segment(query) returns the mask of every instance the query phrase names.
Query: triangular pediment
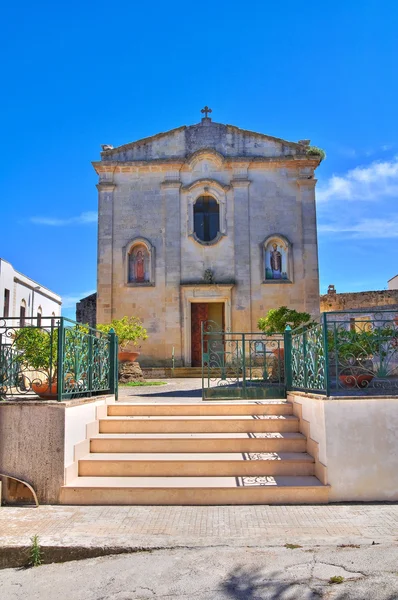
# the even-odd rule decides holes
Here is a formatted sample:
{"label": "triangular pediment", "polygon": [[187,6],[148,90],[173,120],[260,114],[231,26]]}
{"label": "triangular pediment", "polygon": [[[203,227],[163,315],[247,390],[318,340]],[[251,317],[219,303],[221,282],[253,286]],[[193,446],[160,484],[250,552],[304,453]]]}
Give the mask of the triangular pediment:
{"label": "triangular pediment", "polygon": [[235,126],[212,122],[210,119],[203,119],[201,123],[194,125],[180,127],[116,147],[105,146],[101,156],[103,161],[121,162],[140,161],[150,161],[162,159],[180,159],[185,162],[205,152],[212,152],[222,160],[226,158],[243,157],[269,157],[290,156],[298,154],[305,154],[306,146],[302,143],[290,142],[274,136],[242,129]]}

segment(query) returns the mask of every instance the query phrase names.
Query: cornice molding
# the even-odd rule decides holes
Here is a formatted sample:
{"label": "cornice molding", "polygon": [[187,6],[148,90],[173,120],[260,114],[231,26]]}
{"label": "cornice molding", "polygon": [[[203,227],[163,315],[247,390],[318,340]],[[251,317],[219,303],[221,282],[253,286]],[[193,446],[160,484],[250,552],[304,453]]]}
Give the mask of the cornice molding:
{"label": "cornice molding", "polygon": [[234,188],[246,188],[250,186],[251,181],[247,179],[233,179],[235,180],[231,180],[231,186]]}
{"label": "cornice molding", "polygon": [[116,184],[112,182],[103,181],[96,184],[96,186],[99,192],[113,192],[116,187]]}
{"label": "cornice molding", "polygon": [[180,189],[182,184],[180,181],[173,180],[169,180],[169,181],[166,180],[160,183],[161,190],[162,189]]}
{"label": "cornice molding", "polygon": [[[190,170],[190,157],[182,161],[181,158],[159,159],[128,161],[98,161],[91,163],[98,174],[106,172],[112,173],[139,172],[145,171],[152,172],[169,171],[171,166],[176,170]],[[240,168],[244,165],[249,169],[271,168],[275,167],[298,168],[302,168],[309,167],[316,170],[320,163],[318,158],[300,154],[300,155],[275,156],[271,157],[255,156],[225,157],[223,161],[224,168]]]}
{"label": "cornice molding", "polygon": [[317,179],[313,178],[309,178],[308,177],[304,178],[300,178],[296,180],[298,186],[301,187],[307,186],[308,187],[315,187],[317,182]]}
{"label": "cornice molding", "polygon": [[203,187],[201,188],[210,187],[215,187],[225,192],[229,191],[232,187],[230,185],[224,184],[212,178],[200,178],[193,182],[182,187],[181,192],[189,192],[194,189],[198,187]]}

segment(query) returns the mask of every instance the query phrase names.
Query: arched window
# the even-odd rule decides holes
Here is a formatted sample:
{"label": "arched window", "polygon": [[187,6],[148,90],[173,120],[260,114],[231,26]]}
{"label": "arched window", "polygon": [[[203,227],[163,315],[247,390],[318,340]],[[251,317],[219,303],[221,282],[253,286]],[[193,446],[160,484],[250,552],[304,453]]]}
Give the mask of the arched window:
{"label": "arched window", "polygon": [[220,214],[218,202],[213,198],[209,196],[200,196],[196,201],[194,205],[194,232],[199,240],[205,242],[211,242],[218,236],[220,228]]}
{"label": "arched window", "polygon": [[128,259],[128,283],[149,283],[151,280],[150,254],[146,245],[142,243],[136,243],[131,249]]}
{"label": "arched window", "polygon": [[26,302],[24,299],[21,301],[20,310],[20,327],[24,327],[26,322]]}
{"label": "arched window", "polygon": [[55,312],[52,312],[51,325],[52,328],[54,328],[55,324]]}
{"label": "arched window", "polygon": [[42,321],[42,308],[40,305],[37,310],[37,327],[41,327]]}

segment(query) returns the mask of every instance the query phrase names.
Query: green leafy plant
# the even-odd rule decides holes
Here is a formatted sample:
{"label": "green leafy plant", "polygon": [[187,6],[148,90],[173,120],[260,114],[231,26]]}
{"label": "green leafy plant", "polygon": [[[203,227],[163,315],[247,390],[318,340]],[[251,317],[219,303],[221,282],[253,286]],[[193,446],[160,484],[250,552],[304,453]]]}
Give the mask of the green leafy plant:
{"label": "green leafy plant", "polygon": [[328,330],[328,348],[330,354],[337,352],[340,362],[344,362],[348,364],[353,364],[376,357],[380,361],[375,369],[375,374],[380,377],[385,377],[388,373],[388,354],[392,352],[395,342],[398,338],[398,331],[390,327],[381,327],[368,330],[355,329],[351,330],[337,328],[334,330]]}
{"label": "green leafy plant", "polygon": [[331,576],[329,580],[329,584],[340,584],[344,582],[344,577],[340,576]]}
{"label": "green leafy plant", "polygon": [[130,345],[137,346],[140,340],[144,341],[148,338],[147,331],[142,325],[142,321],[136,317],[128,317],[126,316],[121,319],[114,319],[110,324],[101,324],[97,325],[97,329],[105,333],[109,333],[112,328],[118,337],[120,351],[124,350]]}
{"label": "green leafy plant", "polygon": [[43,556],[40,544],[38,534],[31,536],[31,545],[29,549],[29,566],[36,567],[42,565],[43,561]]}
{"label": "green leafy plant", "polygon": [[268,335],[272,335],[278,333],[282,334],[285,330],[288,323],[294,329],[306,323],[311,324],[311,314],[304,312],[299,312],[293,309],[290,309],[285,306],[278,307],[280,308],[270,310],[265,317],[261,317],[258,321],[257,325],[259,329]]}
{"label": "green leafy plant", "polygon": [[25,327],[16,331],[14,339],[14,348],[21,353],[15,359],[20,363],[32,369],[45,372],[49,378],[56,378],[58,350],[58,329],[54,329],[51,337],[50,331],[44,329],[33,327]]}
{"label": "green leafy plant", "polygon": [[311,156],[315,156],[319,157],[320,161],[324,160],[326,157],[326,153],[323,149],[316,146],[309,146],[306,150],[307,155]]}

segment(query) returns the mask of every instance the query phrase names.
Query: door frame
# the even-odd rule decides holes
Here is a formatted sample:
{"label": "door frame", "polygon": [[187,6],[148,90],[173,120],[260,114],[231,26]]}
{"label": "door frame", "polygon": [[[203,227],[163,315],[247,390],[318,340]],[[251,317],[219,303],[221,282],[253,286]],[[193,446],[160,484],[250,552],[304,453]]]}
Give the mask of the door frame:
{"label": "door frame", "polygon": [[233,284],[199,284],[194,285],[181,285],[183,317],[182,333],[183,345],[183,354],[184,366],[191,366],[192,355],[191,352],[191,303],[208,303],[215,302],[224,304],[225,331],[231,330],[232,324],[232,312],[231,308],[232,304],[231,300]]}

